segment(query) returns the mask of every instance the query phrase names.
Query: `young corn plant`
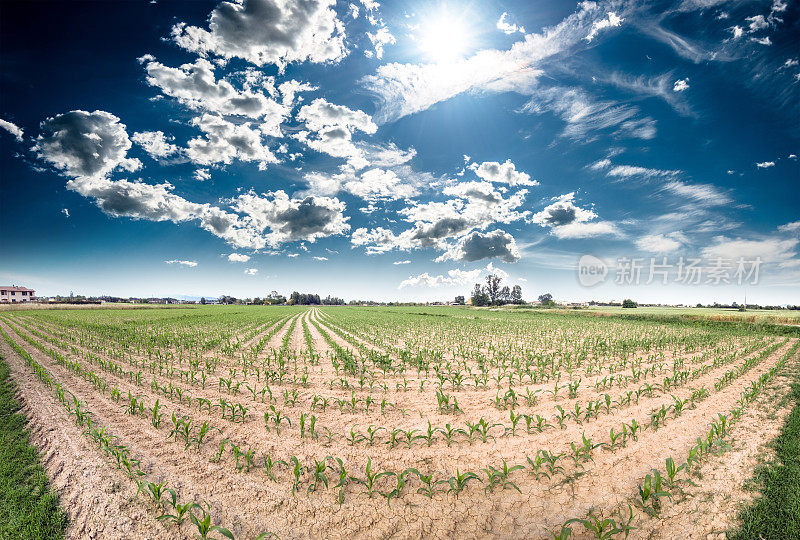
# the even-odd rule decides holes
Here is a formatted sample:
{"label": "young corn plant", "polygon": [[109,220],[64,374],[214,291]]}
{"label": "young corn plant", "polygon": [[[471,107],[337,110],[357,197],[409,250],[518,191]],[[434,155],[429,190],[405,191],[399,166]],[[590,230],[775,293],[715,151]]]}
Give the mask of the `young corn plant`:
{"label": "young corn plant", "polygon": [[[198,537],[202,540],[210,540],[211,534],[218,533],[227,538],[234,540],[234,537],[230,530],[224,527],[216,525],[212,525],[210,510],[210,505],[206,503],[206,508],[204,508],[200,505],[196,505],[190,512],[190,521],[196,526]],[[198,517],[195,512],[196,508],[202,512],[202,516]]]}
{"label": "young corn plant", "polygon": [[468,471],[462,474],[458,468],[456,474],[447,481],[449,485],[448,493],[453,493],[457,499],[459,494],[463,491],[469,482],[474,480],[480,482],[481,482],[480,478],[474,473]]}
{"label": "young corn plant", "polygon": [[350,480],[363,486],[367,490],[363,492],[367,494],[369,498],[373,498],[376,486],[376,482],[382,477],[391,475],[392,473],[387,471],[381,472],[373,471],[372,466],[371,458],[369,458],[365,469],[365,476],[363,479],[353,476],[348,477]]}
{"label": "young corn plant", "polygon": [[521,493],[521,492],[518,486],[509,480],[509,477],[511,473],[517,470],[524,469],[524,465],[515,465],[510,467],[504,458],[502,461],[502,466],[497,468],[490,466],[482,470],[487,476],[487,484],[485,487],[485,492],[493,491],[495,487],[500,487],[504,490],[510,488],[514,489]]}
{"label": "young corn plant", "polygon": [[575,518],[568,520],[566,524],[579,523],[598,540],[607,540],[624,531],[617,526],[616,521],[612,518],[603,518],[602,515],[598,516],[594,515],[593,511],[590,511],[586,519]]}

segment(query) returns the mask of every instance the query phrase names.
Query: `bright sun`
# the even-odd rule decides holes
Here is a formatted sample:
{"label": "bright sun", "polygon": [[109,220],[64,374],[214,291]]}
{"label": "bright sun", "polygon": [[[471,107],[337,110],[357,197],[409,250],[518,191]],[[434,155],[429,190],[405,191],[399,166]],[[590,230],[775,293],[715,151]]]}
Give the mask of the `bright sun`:
{"label": "bright sun", "polygon": [[463,57],[469,48],[469,33],[468,29],[457,16],[443,12],[429,21],[421,30],[419,45],[422,52],[431,60],[437,63],[451,63]]}

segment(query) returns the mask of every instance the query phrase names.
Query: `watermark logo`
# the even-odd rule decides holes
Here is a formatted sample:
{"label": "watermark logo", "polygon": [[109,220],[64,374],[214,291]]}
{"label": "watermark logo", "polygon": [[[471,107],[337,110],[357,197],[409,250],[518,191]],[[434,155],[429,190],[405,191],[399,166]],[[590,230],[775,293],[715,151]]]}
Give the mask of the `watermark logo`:
{"label": "watermark logo", "polygon": [[592,255],[582,255],[578,262],[578,280],[581,285],[587,287],[591,287],[603,282],[606,278],[608,274],[608,265],[601,259]]}
{"label": "watermark logo", "polygon": [[666,257],[656,258],[637,258],[619,257],[611,269],[601,258],[587,254],[581,257],[578,262],[578,281],[582,286],[591,287],[606,281],[612,268],[614,272],[614,283],[618,285],[649,285],[654,283],[666,285],[670,282],[685,285],[757,285],[759,281],[762,263],[761,258],[747,259],[740,257],[735,259],[715,258],[707,260],[681,257],[675,260],[670,260]]}

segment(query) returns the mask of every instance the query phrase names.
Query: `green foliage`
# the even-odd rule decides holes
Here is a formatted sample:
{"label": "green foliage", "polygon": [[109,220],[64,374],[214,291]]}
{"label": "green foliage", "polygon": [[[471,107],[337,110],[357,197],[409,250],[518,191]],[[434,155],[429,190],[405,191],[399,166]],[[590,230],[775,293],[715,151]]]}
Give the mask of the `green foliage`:
{"label": "green foliage", "polygon": [[26,430],[27,418],[19,412],[20,406],[14,397],[15,385],[9,374],[9,368],[0,357],[0,538],[27,539],[54,539],[63,538],[67,522],[66,516],[59,507],[57,496],[48,485],[47,477],[40,464],[36,449],[29,444]]}

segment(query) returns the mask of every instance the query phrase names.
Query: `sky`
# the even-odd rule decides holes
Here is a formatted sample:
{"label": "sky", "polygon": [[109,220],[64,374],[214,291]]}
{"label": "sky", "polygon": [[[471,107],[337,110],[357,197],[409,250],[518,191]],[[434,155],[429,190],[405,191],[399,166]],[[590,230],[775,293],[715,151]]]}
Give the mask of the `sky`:
{"label": "sky", "polygon": [[694,0],[581,2],[509,1],[239,0],[227,2],[2,2],[0,18],[0,281],[35,288],[38,295],[219,296],[255,297],[298,290],[353,299],[418,301],[452,299],[494,272],[530,300],[547,291],[563,301],[634,299],[652,303],[742,302],[800,305],[800,8],[797,1]]}

